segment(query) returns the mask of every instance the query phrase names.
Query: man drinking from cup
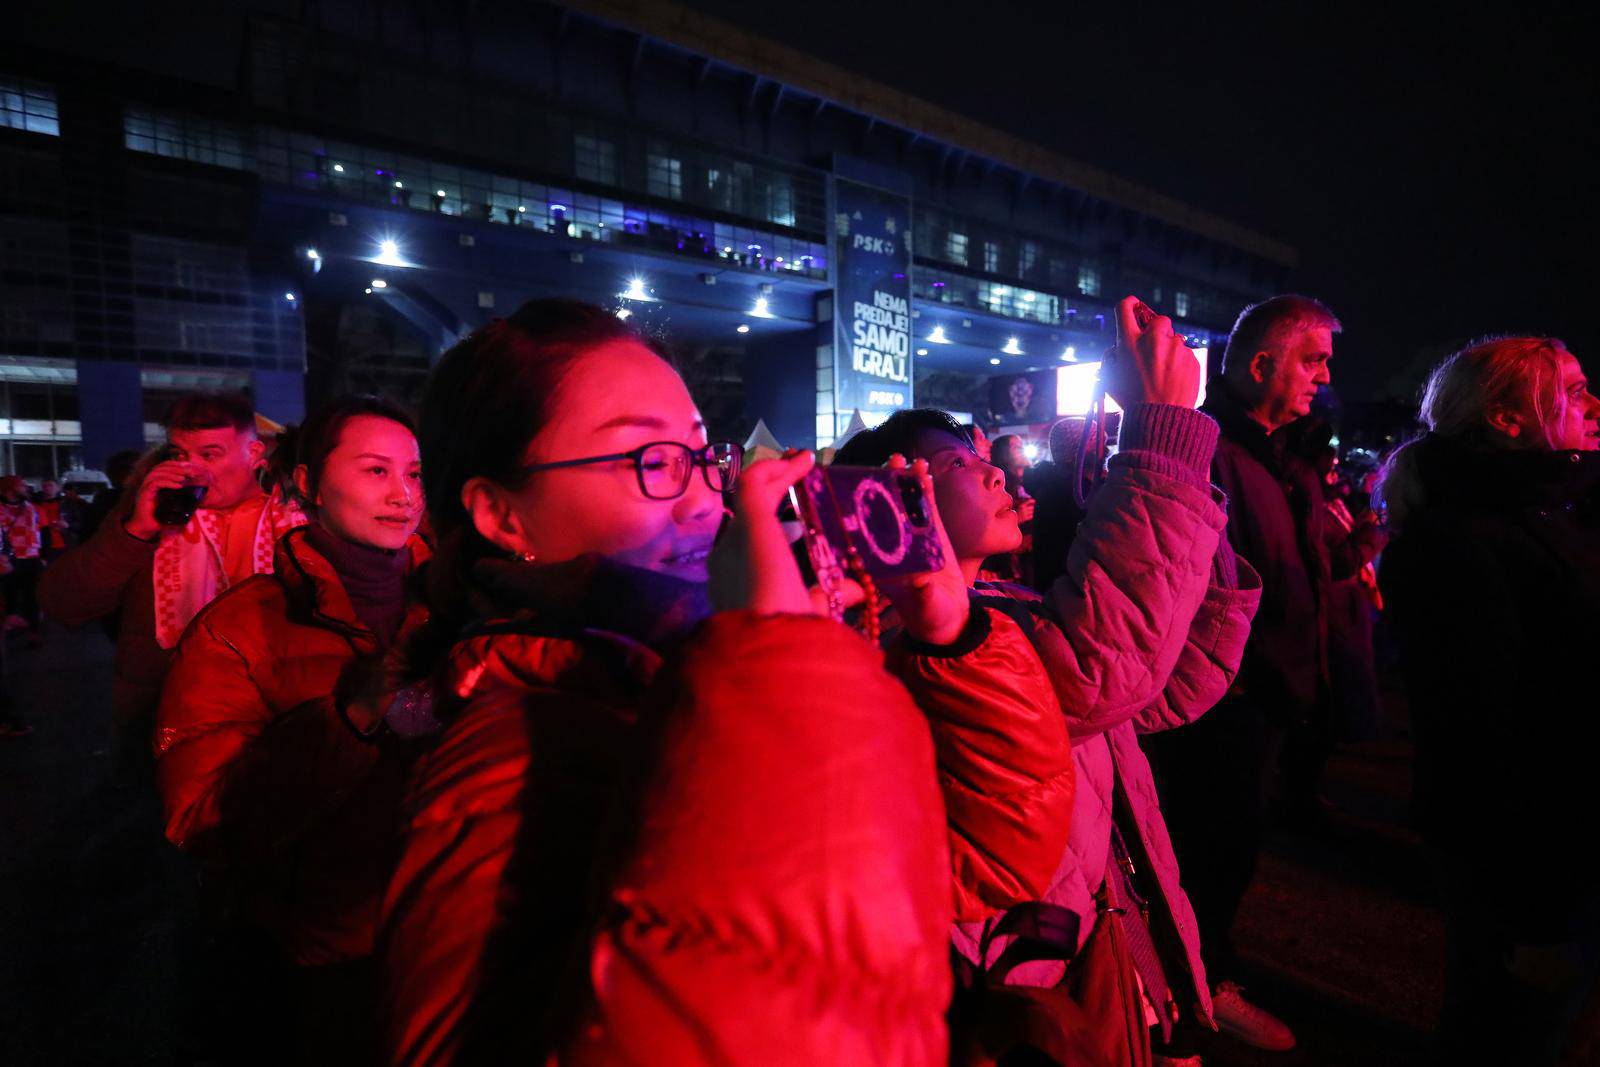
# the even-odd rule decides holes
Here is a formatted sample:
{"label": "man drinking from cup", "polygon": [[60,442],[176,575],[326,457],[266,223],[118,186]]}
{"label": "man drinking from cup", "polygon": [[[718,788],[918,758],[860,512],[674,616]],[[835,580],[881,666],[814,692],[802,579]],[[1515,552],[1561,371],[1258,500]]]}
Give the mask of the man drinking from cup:
{"label": "man drinking from cup", "polygon": [[188,622],[223,590],[257,573],[271,572],[275,539],[288,528],[305,523],[298,509],[262,489],[256,474],[263,465],[265,447],[257,435],[253,407],[243,394],[193,394],[178,398],[164,419],[169,442],[119,508],[88,542],[66,553],[47,571],[38,591],[46,613],[72,627],[120,611],[112,710],[120,739],[143,750],[171,655]]}

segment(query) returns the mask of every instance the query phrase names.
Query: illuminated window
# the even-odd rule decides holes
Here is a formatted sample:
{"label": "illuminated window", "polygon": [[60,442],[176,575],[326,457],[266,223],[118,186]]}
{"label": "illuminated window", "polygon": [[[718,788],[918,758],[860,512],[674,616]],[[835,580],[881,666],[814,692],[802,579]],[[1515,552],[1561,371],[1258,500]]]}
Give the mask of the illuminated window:
{"label": "illuminated window", "polygon": [[1100,270],[1096,266],[1089,264],[1079,266],[1077,285],[1081,294],[1089,296],[1099,296],[1101,292],[1102,279]]}
{"label": "illuminated window", "polygon": [[737,163],[707,168],[706,173],[706,186],[711,205],[716,208],[733,213],[743,214],[754,169],[749,163]]}
{"label": "illuminated window", "polygon": [[574,173],[580,179],[606,185],[617,185],[617,150],[614,144],[601,138],[585,134],[577,134],[574,139]]}
{"label": "illuminated window", "polygon": [[984,271],[991,273],[999,272],[1000,254],[1000,248],[998,243],[986,240],[983,244],[984,262]]}
{"label": "illuminated window", "polygon": [[1185,318],[1189,316],[1190,312],[1190,299],[1189,294],[1183,291],[1176,291],[1174,295],[1174,306],[1175,314],[1181,318]]}
{"label": "illuminated window", "polygon": [[945,245],[945,259],[963,266],[967,266],[968,239],[966,235],[955,231],[951,231],[947,233]]}
{"label": "illuminated window", "polygon": [[53,90],[43,84],[0,76],[0,126],[53,136],[59,136],[57,101]]}
{"label": "illuminated window", "polygon": [[676,200],[681,200],[683,196],[682,163],[679,159],[655,153],[650,153],[647,160],[647,192],[652,196]]}
{"label": "illuminated window", "polygon": [[794,226],[796,218],[793,184],[787,176],[774,174],[768,177],[768,200],[766,216],[772,222],[785,226]]}
{"label": "illuminated window", "polygon": [[1034,241],[1023,240],[1019,247],[1019,256],[1018,271],[1020,276],[1029,278],[1038,258],[1038,246]]}
{"label": "illuminated window", "polygon": [[238,131],[228,125],[192,116],[154,112],[131,106],[124,115],[124,146],[130,150],[239,170],[253,169],[253,162]]}

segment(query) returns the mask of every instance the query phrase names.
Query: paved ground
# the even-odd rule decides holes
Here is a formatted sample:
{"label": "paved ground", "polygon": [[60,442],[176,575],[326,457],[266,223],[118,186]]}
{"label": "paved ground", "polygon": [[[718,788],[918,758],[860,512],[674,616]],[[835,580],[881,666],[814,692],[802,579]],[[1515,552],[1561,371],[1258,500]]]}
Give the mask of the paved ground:
{"label": "paved ground", "polygon": [[[72,634],[50,628],[44,648],[29,651],[12,638],[8,683],[36,734],[22,740],[0,740],[0,1062],[11,1066],[180,1063],[179,934],[193,908],[183,871],[160,838],[157,810],[146,789],[115,784],[108,747],[109,645],[97,631]],[[1239,942],[1257,973],[1248,992],[1292,1023],[1301,1040],[1287,1055],[1257,1054],[1219,1037],[1205,1049],[1208,1066],[1336,1067],[1423,1063],[1427,1030],[1438,1008],[1443,931],[1414,842],[1402,828],[1410,758],[1399,724],[1390,722],[1383,741],[1342,750],[1330,770],[1328,793],[1341,809],[1334,838],[1313,841],[1278,834],[1244,909]]]}

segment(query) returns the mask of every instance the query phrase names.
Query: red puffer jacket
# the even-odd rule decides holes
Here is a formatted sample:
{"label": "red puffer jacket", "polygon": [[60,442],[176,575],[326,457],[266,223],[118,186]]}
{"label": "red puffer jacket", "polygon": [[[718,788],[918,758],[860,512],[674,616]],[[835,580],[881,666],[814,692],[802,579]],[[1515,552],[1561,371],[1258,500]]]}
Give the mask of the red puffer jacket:
{"label": "red puffer jacket", "polygon": [[561,638],[493,626],[453,649],[439,695],[467,703],[413,775],[403,856],[384,903],[387,1059],[395,1063],[557,1062],[586,1065],[942,1065],[947,1057],[943,1013],[951,991],[947,941],[951,913],[944,819],[926,720],[860,637],[827,619],[716,615],[665,665],[637,643],[592,631]]}
{"label": "red puffer jacket", "polygon": [[[295,963],[320,966],[372,953],[381,897],[397,852],[399,815],[407,761],[397,746],[363,742],[343,720],[333,698],[341,677],[359,657],[378,654],[378,639],[359,621],[332,565],[308,545],[303,527],[286,533],[276,548],[275,574],[252,576],[213,601],[192,622],[177,648],[164,688],[154,744],[168,839],[201,862],[255,923],[274,936]],[[405,629],[420,625],[427,612],[419,600],[409,606]],[[427,557],[427,545],[414,537],[410,547],[413,568]]]}
{"label": "red puffer jacket", "polygon": [[930,646],[899,636],[890,643],[888,666],[904,683],[929,721],[935,744],[940,784],[947,808],[957,921],[983,920],[1043,895],[1067,841],[1075,787],[1075,768],[1066,721],[1039,655],[1015,619],[974,599],[966,630],[949,646]]}

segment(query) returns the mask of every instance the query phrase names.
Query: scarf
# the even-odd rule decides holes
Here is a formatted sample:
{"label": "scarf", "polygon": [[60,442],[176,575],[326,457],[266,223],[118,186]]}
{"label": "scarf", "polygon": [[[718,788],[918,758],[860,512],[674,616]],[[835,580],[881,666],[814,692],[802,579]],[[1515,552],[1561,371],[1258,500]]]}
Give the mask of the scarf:
{"label": "scarf", "polygon": [[304,535],[307,543],[333,567],[359,621],[374,633],[385,648],[392,644],[402,625],[406,612],[406,576],[411,564],[411,554],[408,548],[389,550],[349,541],[330,530],[320,522],[313,521],[308,524]]}
{"label": "scarf", "polygon": [[[190,621],[209,603],[229,587],[221,552],[223,524],[227,521],[219,509],[199,509],[183,529],[163,531],[152,569],[157,644],[164,649],[174,648]],[[252,574],[272,574],[274,547],[279,535],[308,521],[296,505],[283,501],[275,494],[268,498],[257,524],[253,542]]]}

